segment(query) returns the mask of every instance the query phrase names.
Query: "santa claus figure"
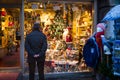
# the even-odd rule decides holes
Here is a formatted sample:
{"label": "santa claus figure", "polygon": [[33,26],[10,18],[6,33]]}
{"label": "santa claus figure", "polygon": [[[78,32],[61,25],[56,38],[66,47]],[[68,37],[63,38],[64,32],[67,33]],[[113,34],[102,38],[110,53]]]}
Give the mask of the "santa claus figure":
{"label": "santa claus figure", "polygon": [[71,31],[72,28],[69,26],[66,28],[68,29],[68,33],[66,37],[66,42],[72,42],[72,38]]}
{"label": "santa claus figure", "polygon": [[66,42],[72,42],[72,38],[71,31],[71,27],[66,27],[68,28],[64,29],[63,36],[63,40]]}

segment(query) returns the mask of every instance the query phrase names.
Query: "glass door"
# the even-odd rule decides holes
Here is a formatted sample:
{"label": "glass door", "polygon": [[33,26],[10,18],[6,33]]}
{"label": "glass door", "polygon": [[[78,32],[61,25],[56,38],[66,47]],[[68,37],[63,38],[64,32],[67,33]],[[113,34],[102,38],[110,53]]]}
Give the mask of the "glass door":
{"label": "glass door", "polygon": [[13,67],[19,67],[20,65],[20,57],[19,42],[20,42],[18,37],[19,37],[17,33],[18,33],[20,28],[19,25],[19,18],[20,10],[17,8],[1,8],[0,11],[0,68]]}

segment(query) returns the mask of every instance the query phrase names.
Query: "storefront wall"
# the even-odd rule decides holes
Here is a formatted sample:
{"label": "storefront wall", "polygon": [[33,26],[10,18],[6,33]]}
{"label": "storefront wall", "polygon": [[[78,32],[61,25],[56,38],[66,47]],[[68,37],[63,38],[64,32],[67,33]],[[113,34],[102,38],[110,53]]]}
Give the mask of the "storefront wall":
{"label": "storefront wall", "polygon": [[[81,2],[87,3],[91,3],[90,8],[91,6],[91,11],[93,20],[91,21],[93,21],[91,26],[94,26],[99,22],[110,9],[112,7],[115,5],[116,5],[120,2],[117,0],[116,1],[110,0],[105,0],[107,1],[100,0],[96,0],[93,2],[90,1],[92,0],[68,0],[70,1],[66,0],[57,0],[57,2],[52,0],[49,1],[45,0],[41,0],[40,2],[39,0],[39,3],[44,2],[51,3],[60,3],[60,5],[63,1],[65,4],[63,5],[69,4],[68,7],[69,7],[71,3],[77,3],[77,5],[81,4]],[[16,1],[18,2],[14,2],[17,0],[12,0],[11,1],[7,3],[3,0],[0,0],[0,8],[18,8],[20,12],[21,13],[17,16],[23,16],[19,18],[20,24],[20,34],[21,32],[20,41],[20,66],[22,69],[24,73],[26,66],[26,62],[23,61],[26,59],[26,56],[24,56],[24,39],[26,32],[24,31],[28,28],[23,29],[25,28],[22,26],[25,26],[24,23],[26,24],[29,22],[25,21],[24,22],[24,18],[26,21],[26,15],[24,15],[24,13],[26,14],[27,13],[26,8],[24,11],[25,4],[24,6],[24,1],[22,0],[18,0]],[[69,17],[74,19],[73,20],[72,22],[71,19],[66,20],[68,21],[66,25],[66,28],[70,26],[71,27],[73,28],[71,29],[72,33],[71,36],[72,34],[73,39],[76,39],[76,35],[75,37],[76,34],[79,39],[81,35],[80,36],[80,31],[83,31],[83,34],[85,30],[83,29],[84,30],[79,29],[78,25],[80,26],[80,24],[75,24],[77,23],[78,20],[81,24],[81,20],[79,17],[81,16],[78,16],[80,11],[77,12],[74,12],[73,17]],[[75,68],[73,69],[74,66],[68,66],[68,63],[67,65],[64,59],[62,62],[57,61],[58,60],[53,60],[59,55],[52,55],[51,57],[47,56],[49,58],[45,59],[48,61],[52,61],[58,63],[56,68],[56,72],[62,72],[60,71],[64,68],[63,72],[64,71],[65,71],[69,72],[68,68],[72,68],[71,71],[75,72]],[[47,8],[45,8],[46,3],[44,5],[44,10],[42,11],[46,13],[44,14],[53,14],[53,16],[55,15],[55,11],[54,10],[50,11],[47,12]],[[47,67],[47,66],[45,67],[50,69],[45,69],[49,71],[45,71],[47,72],[51,72],[51,69],[52,71],[54,66],[55,68],[55,64],[53,64],[52,63],[52,67],[51,68]],[[0,51],[1,51],[0,53],[5,53],[6,50],[3,50],[1,47]],[[113,28],[114,22],[110,22],[109,25],[111,26],[112,24],[112,28],[111,29]],[[62,20],[60,16],[58,14],[59,21],[58,19],[59,23],[61,23],[60,21]],[[26,0],[30,2],[36,1],[34,2],[38,2],[37,0]],[[95,28],[93,27],[91,28],[91,32],[94,32],[95,30]],[[89,15],[85,10],[86,9],[83,9],[83,13]],[[39,14],[39,10],[35,9],[27,9],[29,10],[33,10],[31,11],[35,10],[38,11],[37,14],[38,12]],[[55,9],[59,9],[58,4],[55,8]],[[51,41],[55,41],[56,38],[52,38],[53,40]],[[56,52],[53,54],[57,53],[58,50],[53,50]],[[75,7],[74,8],[75,10],[79,10]],[[5,40],[3,40],[4,42],[3,47],[5,44]],[[35,5],[32,7],[37,8]],[[65,12],[67,11],[64,11],[65,7],[63,9],[64,13]],[[44,22],[40,24],[43,25],[44,25],[44,23]],[[53,48],[55,48],[54,44],[52,47]],[[55,23],[58,20],[54,20]],[[50,50],[46,51],[49,53],[49,51],[52,51]],[[77,52],[76,50],[74,51],[73,49],[73,52]],[[71,16],[70,14],[66,16]],[[69,52],[69,47],[67,51]],[[63,52],[62,51],[61,49],[61,52],[62,53],[65,53]],[[62,65],[60,64],[65,64],[64,66]],[[39,18],[36,20],[39,21]],[[43,18],[42,22],[43,21],[45,21]],[[65,19],[65,15],[63,18]],[[89,16],[89,20],[91,19]],[[3,55],[5,54],[1,55],[1,56],[5,56]],[[63,57],[62,54],[61,57]],[[77,69],[76,69],[77,71],[79,70]],[[62,25],[57,25],[60,26]],[[57,37],[60,38],[62,37]],[[40,12],[42,12],[41,10]],[[94,17],[93,15],[94,13]],[[48,17],[50,16],[46,16]],[[60,67],[62,66],[62,68]],[[79,7],[80,9],[80,6]],[[47,17],[44,17],[45,18]],[[32,28],[32,25],[31,26]],[[69,46],[69,43],[68,44]],[[73,61],[73,58],[72,59]],[[80,21],[79,20],[80,19]]]}

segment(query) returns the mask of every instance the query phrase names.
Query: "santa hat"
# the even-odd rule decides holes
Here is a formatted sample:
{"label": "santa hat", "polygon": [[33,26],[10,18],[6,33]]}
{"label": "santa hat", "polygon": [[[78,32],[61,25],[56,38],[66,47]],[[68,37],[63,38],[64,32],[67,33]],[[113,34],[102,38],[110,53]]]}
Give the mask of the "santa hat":
{"label": "santa hat", "polygon": [[106,24],[104,23],[98,23],[97,26],[97,28],[101,28],[104,32],[105,30]]}

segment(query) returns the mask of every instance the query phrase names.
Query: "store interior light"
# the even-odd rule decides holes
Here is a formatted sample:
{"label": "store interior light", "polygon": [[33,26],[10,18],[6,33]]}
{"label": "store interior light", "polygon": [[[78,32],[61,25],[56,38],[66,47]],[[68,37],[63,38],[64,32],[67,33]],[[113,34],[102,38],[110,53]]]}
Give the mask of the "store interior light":
{"label": "store interior light", "polygon": [[40,8],[44,7],[43,6],[42,2],[40,5]]}

